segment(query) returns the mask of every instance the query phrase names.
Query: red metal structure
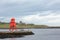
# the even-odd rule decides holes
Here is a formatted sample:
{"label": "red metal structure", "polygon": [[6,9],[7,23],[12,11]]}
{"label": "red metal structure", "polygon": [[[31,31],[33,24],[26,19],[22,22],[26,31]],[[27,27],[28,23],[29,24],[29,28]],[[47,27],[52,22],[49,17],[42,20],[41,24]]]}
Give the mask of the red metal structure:
{"label": "red metal structure", "polygon": [[15,29],[16,31],[16,25],[15,18],[11,18],[10,25],[10,29],[9,30],[13,32]]}

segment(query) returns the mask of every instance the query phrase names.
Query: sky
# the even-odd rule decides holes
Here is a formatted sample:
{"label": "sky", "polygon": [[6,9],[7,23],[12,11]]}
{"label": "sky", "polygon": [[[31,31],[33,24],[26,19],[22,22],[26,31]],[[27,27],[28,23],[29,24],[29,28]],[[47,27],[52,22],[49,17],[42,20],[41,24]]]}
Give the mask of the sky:
{"label": "sky", "polygon": [[10,20],[13,16],[16,20],[16,22],[22,21],[26,23],[31,23],[40,25],[44,25],[55,26],[60,26],[60,0],[0,0],[0,21],[5,22],[10,22]]}

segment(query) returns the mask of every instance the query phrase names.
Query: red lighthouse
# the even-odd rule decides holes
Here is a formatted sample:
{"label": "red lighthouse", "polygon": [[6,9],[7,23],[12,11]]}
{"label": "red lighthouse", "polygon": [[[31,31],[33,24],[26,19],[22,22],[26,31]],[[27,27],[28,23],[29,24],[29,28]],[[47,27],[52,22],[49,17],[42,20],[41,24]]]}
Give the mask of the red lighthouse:
{"label": "red lighthouse", "polygon": [[11,18],[10,25],[10,31],[14,32],[12,31],[16,30],[16,25],[15,18]]}

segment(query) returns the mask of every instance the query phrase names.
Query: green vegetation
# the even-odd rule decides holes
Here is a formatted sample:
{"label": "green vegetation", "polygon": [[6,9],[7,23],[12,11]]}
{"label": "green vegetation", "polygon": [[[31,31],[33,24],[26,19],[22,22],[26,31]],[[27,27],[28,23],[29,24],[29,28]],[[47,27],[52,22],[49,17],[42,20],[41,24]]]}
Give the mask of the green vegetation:
{"label": "green vegetation", "polygon": [[[17,26],[16,24],[17,28],[45,28],[49,26],[43,25],[38,25],[26,24],[27,25],[23,24],[17,24]],[[9,24],[5,23],[4,24],[0,24],[0,28],[9,28]]]}
{"label": "green vegetation", "polygon": [[[49,26],[45,25],[39,25],[29,24],[23,23],[21,20],[19,24],[18,22],[16,26],[18,27],[16,28],[47,28]],[[2,22],[4,23],[0,22],[0,28],[9,28],[9,23],[8,23]]]}
{"label": "green vegetation", "polygon": [[9,24],[5,23],[7,24],[3,23],[5,24],[0,24],[0,28],[9,28]]}

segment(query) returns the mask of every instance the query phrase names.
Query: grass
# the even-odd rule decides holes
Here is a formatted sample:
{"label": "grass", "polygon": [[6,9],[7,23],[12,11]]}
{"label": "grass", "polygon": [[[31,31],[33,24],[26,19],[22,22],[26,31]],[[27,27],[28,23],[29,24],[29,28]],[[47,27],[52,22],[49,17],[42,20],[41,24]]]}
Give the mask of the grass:
{"label": "grass", "polygon": [[[36,25],[26,24],[28,25],[22,24],[17,24],[16,27],[19,28],[45,28],[49,26],[43,25]],[[0,28],[9,28],[9,24],[7,23],[2,23],[4,24],[0,24]]]}

